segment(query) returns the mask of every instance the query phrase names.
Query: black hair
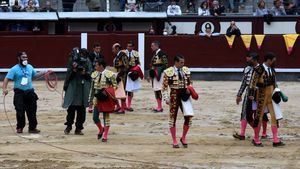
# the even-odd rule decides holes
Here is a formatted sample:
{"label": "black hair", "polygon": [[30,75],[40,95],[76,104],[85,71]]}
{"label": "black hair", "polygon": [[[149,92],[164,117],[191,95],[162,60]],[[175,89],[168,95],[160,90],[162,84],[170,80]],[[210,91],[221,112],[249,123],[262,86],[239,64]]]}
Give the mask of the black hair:
{"label": "black hair", "polygon": [[17,58],[21,57],[23,55],[27,53],[23,51],[21,51],[17,53]]}
{"label": "black hair", "polygon": [[181,60],[179,59],[184,59],[184,56],[179,54],[177,54],[176,56],[175,54],[174,60],[175,62],[179,62]]}
{"label": "black hair", "polygon": [[265,55],[264,59],[266,63],[267,60],[272,60],[277,57],[276,56],[274,53],[270,52],[269,52]]}
{"label": "black hair", "polygon": [[93,46],[93,48],[100,47],[101,47],[99,43],[95,43]]}
{"label": "black hair", "polygon": [[134,41],[130,41],[126,44],[129,44],[134,47],[135,46],[133,42]]}
{"label": "black hair", "polygon": [[95,62],[95,63],[99,63],[98,64],[103,66],[104,69],[107,65],[105,61],[106,60],[99,58],[101,59],[97,59]]}
{"label": "black hair", "polygon": [[200,5],[200,6],[203,10],[204,6],[205,2],[207,4],[206,8],[208,8],[208,4],[207,1],[203,1]]}
{"label": "black hair", "polygon": [[158,41],[152,41],[154,42],[151,42],[160,48],[160,42]]}
{"label": "black hair", "polygon": [[251,59],[257,61],[259,60],[259,55],[255,52],[250,52],[247,54],[247,57],[253,58]]}

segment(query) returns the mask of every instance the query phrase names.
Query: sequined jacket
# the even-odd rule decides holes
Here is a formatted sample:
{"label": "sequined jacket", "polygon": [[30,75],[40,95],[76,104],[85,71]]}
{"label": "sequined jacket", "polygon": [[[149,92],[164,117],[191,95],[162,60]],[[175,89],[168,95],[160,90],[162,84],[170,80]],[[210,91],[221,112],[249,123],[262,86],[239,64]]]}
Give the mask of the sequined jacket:
{"label": "sequined jacket", "polygon": [[127,57],[128,57],[129,67],[133,67],[137,65],[140,65],[139,54],[137,51],[133,50],[131,52],[131,56],[129,56],[129,51],[127,50],[122,51],[125,53],[126,53]]}
{"label": "sequined jacket", "polygon": [[163,66],[164,68],[165,69],[166,69],[168,65],[168,61],[167,56],[163,51],[159,49],[160,50],[156,53],[155,54],[152,58],[150,66],[153,70],[156,66],[157,67]]}
{"label": "sequined jacket", "polygon": [[255,88],[262,89],[269,86],[276,86],[276,79],[275,81],[276,73],[275,71],[272,67],[271,70],[271,75],[268,74],[267,69],[266,71],[263,64],[254,69],[253,77],[252,77],[249,88],[249,96],[254,96],[255,94]]}
{"label": "sequined jacket", "polygon": [[106,70],[102,71],[104,72],[94,71],[91,76],[92,78],[92,83],[89,95],[89,103],[93,102],[94,106],[97,101],[96,97],[94,95],[99,91],[104,88],[112,87],[116,88],[117,86],[116,77],[114,73],[112,71],[104,69]]}
{"label": "sequined jacket", "polygon": [[119,74],[121,74],[126,73],[129,67],[128,61],[128,57],[127,57],[126,53],[125,53],[122,51],[120,51],[117,55],[114,60],[114,66]]}
{"label": "sequined jacket", "polygon": [[183,67],[182,68],[181,75],[182,73],[182,80],[179,79],[178,72],[177,72],[175,67],[173,66],[174,67],[170,67],[164,71],[163,88],[162,86],[163,99],[165,100],[169,100],[168,86],[171,90],[174,89],[184,89],[191,84],[190,72],[189,68],[185,66]]}

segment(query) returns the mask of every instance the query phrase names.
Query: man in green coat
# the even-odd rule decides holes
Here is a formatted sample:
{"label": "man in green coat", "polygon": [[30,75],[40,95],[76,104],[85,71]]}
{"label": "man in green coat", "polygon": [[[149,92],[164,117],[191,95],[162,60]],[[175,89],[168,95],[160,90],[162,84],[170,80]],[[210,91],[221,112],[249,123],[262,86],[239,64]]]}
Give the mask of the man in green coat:
{"label": "man in green coat", "polygon": [[76,120],[75,127],[76,125],[75,135],[83,135],[82,131],[86,116],[86,107],[89,107],[88,99],[91,83],[92,64],[87,57],[87,49],[82,49],[74,48],[71,53],[68,63],[67,68],[67,73],[63,89],[64,87],[65,94],[64,101],[62,107],[67,109],[67,113],[65,125],[68,127],[64,130],[65,134],[69,134],[72,129],[72,126],[74,122],[75,116],[75,112],[77,112]]}

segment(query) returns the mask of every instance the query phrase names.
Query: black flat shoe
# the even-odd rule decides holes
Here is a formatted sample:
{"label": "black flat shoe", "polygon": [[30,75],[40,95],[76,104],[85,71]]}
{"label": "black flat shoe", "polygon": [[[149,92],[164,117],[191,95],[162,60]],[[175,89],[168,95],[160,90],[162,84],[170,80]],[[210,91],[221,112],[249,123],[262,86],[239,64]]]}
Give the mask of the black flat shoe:
{"label": "black flat shoe", "polygon": [[178,144],[174,145],[173,144],[173,148],[180,148]]}
{"label": "black flat shoe", "polygon": [[236,133],[232,135],[234,136],[233,137],[240,140],[245,140],[245,136],[241,136],[240,134]]}
{"label": "black flat shoe", "polygon": [[252,144],[256,147],[263,147],[263,144],[261,143],[257,143],[253,140],[252,139]]}
{"label": "black flat shoe", "polygon": [[36,129],[28,130],[29,133],[33,134],[37,134],[41,132],[40,130],[35,128]]}
{"label": "black flat shoe", "polygon": [[125,111],[120,111],[122,112],[119,111],[114,114],[125,114]]}
{"label": "black flat shoe", "polygon": [[133,112],[135,110],[132,108],[126,108],[124,109],[130,112]]}
{"label": "black flat shoe", "polygon": [[109,140],[107,139],[102,138],[102,142],[107,142]]}
{"label": "black flat shoe", "polygon": [[285,146],[285,143],[284,143],[280,141],[281,142],[275,143],[273,141],[273,147],[280,147]]}
{"label": "black flat shoe", "polygon": [[77,130],[77,128],[74,133],[76,135],[84,135],[84,134],[81,130]]}
{"label": "black flat shoe", "polygon": [[261,139],[267,139],[268,138],[267,134],[266,136],[261,136]]}
{"label": "black flat shoe", "polygon": [[153,109],[154,114],[155,113],[158,113],[163,112],[163,109],[157,110],[159,109]]}
{"label": "black flat shoe", "polygon": [[104,129],[102,129],[102,131],[98,133],[97,138],[98,136],[98,140],[100,140],[102,138],[104,131]]}
{"label": "black flat shoe", "polygon": [[183,142],[181,137],[180,141],[184,148],[188,148],[188,144],[184,143]]}
{"label": "black flat shoe", "polygon": [[16,129],[16,133],[20,133],[18,134],[23,133],[23,128],[18,128],[20,129]]}
{"label": "black flat shoe", "polygon": [[64,132],[66,135],[70,134],[70,132],[72,129],[72,127],[68,127],[70,126],[66,127],[66,130],[65,128]]}

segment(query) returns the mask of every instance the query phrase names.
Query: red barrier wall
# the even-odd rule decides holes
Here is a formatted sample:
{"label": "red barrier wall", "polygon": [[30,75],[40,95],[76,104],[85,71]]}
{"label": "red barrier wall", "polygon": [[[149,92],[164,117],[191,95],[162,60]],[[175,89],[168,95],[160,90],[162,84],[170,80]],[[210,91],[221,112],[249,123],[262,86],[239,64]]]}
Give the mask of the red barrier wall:
{"label": "red barrier wall", "polygon": [[[191,67],[218,68],[234,68],[243,67],[245,64],[245,59],[244,57],[248,52],[244,45],[242,40],[240,37],[236,37],[232,48],[230,48],[225,37],[224,36],[208,38],[207,37],[191,36],[175,36],[171,37],[155,36],[146,36],[146,63],[149,63],[151,58],[152,52],[150,48],[151,41],[157,40],[161,42],[161,48],[168,54],[170,63],[173,64],[173,57],[177,54],[181,54],[185,56],[186,60],[186,64]],[[299,38],[295,44],[294,49],[291,55],[288,56],[283,37],[280,35],[274,35],[270,36],[266,36],[262,45],[261,50],[258,50],[256,42],[253,36],[251,46],[251,51],[257,52],[261,55],[260,61],[263,61],[263,55],[267,52],[271,51],[277,54],[278,63],[278,67],[283,68],[300,68],[300,42]],[[146,64],[147,67],[150,64]]]}
{"label": "red barrier wall", "polygon": [[[173,64],[173,56],[178,53],[183,54],[186,58],[186,64],[190,67],[232,68],[243,67],[245,62],[244,56],[246,55],[247,51],[240,37],[237,37],[235,41],[232,49],[230,49],[224,36],[210,38],[195,36],[148,36],[147,34],[145,45],[145,53],[146,69],[148,66],[153,53],[151,50],[150,45],[152,41],[157,40],[161,42],[162,48],[169,56],[170,64]],[[65,67],[68,58],[68,54],[73,47],[80,46],[80,35],[61,36],[0,36],[0,56],[1,60],[0,64],[0,68],[8,68],[16,63],[16,51],[27,51],[30,58],[30,62],[36,67]],[[282,35],[271,35],[265,37],[261,50],[257,49],[255,38],[252,38],[252,42],[251,49],[258,52],[262,56],[268,51],[272,51],[278,55],[278,67],[283,68],[300,68],[300,44],[299,39],[296,41],[292,55],[288,55],[286,50],[284,41]],[[111,51],[111,47],[113,43],[118,42],[124,47],[126,47],[126,43],[131,40],[136,44],[136,50],[138,47],[138,37],[137,35],[97,34],[88,34],[88,49],[92,49],[93,42],[99,42],[102,47],[102,52],[110,66],[114,57]]]}
{"label": "red barrier wall", "polygon": [[53,68],[56,67],[60,68],[65,67],[68,57],[68,55],[71,49],[76,46],[80,46],[80,36],[77,35],[73,36],[0,36],[0,56],[1,60],[0,64],[0,68],[8,68],[15,64],[16,64],[16,55],[18,51],[26,51],[28,55],[30,63],[36,67],[43,68],[49,67]]}

